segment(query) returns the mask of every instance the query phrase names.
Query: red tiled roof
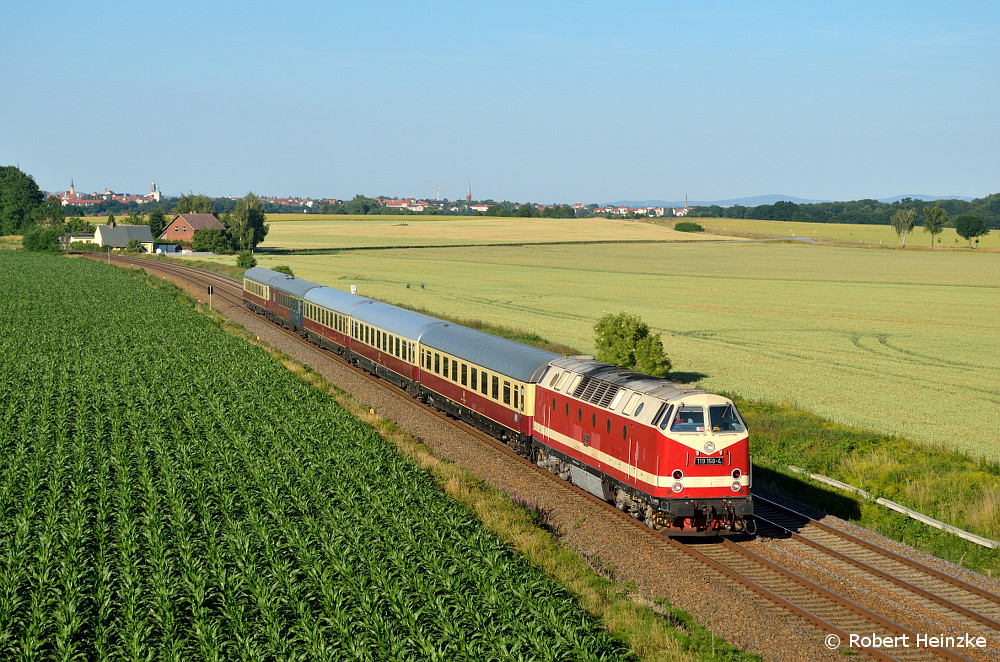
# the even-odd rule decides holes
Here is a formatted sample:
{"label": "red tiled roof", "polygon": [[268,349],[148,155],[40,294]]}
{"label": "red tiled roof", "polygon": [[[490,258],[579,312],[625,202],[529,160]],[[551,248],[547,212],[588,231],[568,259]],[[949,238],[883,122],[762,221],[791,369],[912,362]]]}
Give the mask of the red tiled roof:
{"label": "red tiled roof", "polygon": [[203,229],[213,229],[224,230],[225,226],[212,214],[202,214],[187,213],[183,214],[178,214],[174,219],[175,222],[180,217],[195,231]]}

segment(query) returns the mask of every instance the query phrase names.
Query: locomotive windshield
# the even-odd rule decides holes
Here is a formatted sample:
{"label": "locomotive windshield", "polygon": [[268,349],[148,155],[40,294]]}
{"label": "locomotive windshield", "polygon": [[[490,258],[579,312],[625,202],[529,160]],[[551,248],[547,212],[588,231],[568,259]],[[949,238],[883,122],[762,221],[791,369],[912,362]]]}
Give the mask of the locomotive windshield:
{"label": "locomotive windshield", "polygon": [[681,406],[677,411],[671,424],[670,430],[673,432],[705,432],[704,409],[699,406]]}
{"label": "locomotive windshield", "polygon": [[713,432],[745,432],[745,427],[734,405],[730,404],[727,405],[715,405],[709,407],[711,425]]}

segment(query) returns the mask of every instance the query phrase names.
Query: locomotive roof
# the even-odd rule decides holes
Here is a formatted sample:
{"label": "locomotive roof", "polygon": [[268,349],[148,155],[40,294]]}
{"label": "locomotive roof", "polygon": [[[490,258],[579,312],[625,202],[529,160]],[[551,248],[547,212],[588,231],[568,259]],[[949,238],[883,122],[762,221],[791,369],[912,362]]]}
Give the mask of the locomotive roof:
{"label": "locomotive roof", "polygon": [[331,287],[322,286],[309,290],[303,300],[334,311],[344,315],[350,315],[352,310],[358,305],[372,300]]}
{"label": "locomotive roof", "polygon": [[648,375],[595,360],[588,356],[566,356],[552,361],[553,366],[603,382],[607,382],[619,387],[670,401],[689,395],[709,392],[676,382]]}
{"label": "locomotive roof", "polygon": [[419,341],[424,330],[434,325],[446,324],[442,320],[382,302],[373,300],[367,300],[350,311],[351,316],[360,321],[399,335],[414,341]]}
{"label": "locomotive roof", "polygon": [[524,382],[536,382],[554,359],[560,359],[561,355],[472,329],[451,323],[443,323],[425,329],[420,339],[421,344],[457,356],[491,370]]}

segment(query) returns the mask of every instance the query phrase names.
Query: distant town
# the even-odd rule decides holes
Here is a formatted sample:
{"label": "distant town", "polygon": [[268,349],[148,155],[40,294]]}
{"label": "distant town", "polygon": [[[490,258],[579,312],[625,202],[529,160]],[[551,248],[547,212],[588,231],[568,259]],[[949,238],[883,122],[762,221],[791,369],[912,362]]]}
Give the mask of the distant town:
{"label": "distant town", "polygon": [[[505,201],[472,200],[471,189],[464,200],[377,197],[364,199],[374,201],[383,208],[382,213],[477,214],[503,216],[537,216],[578,217],[598,215],[617,216],[629,218],[644,217],[682,217],[690,213],[691,207],[635,206],[587,204],[579,202],[565,205],[546,205]],[[168,204],[173,199],[163,196],[156,182],[152,182],[149,193],[119,193],[106,188],[101,192],[79,193],[73,181],[67,191],[46,193],[48,197],[58,198],[69,213],[84,215],[104,215],[129,211],[129,207],[158,203]],[[346,206],[350,201],[331,198],[270,197],[258,196],[268,213],[343,213],[337,208]],[[242,198],[231,196],[214,200],[229,200],[234,204]]]}

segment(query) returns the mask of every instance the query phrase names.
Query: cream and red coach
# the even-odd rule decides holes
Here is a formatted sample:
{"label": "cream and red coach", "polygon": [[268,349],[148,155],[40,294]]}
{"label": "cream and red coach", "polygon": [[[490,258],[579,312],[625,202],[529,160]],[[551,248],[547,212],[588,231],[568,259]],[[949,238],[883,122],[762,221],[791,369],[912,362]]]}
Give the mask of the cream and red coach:
{"label": "cream and red coach", "polygon": [[244,300],[247,307],[344,356],[353,363],[396,384],[418,398],[493,435],[549,471],[608,501],[653,527],[674,535],[745,532],[752,510],[748,432],[733,403],[726,398],[582,357],[567,357],[397,307],[258,267],[244,274]]}

